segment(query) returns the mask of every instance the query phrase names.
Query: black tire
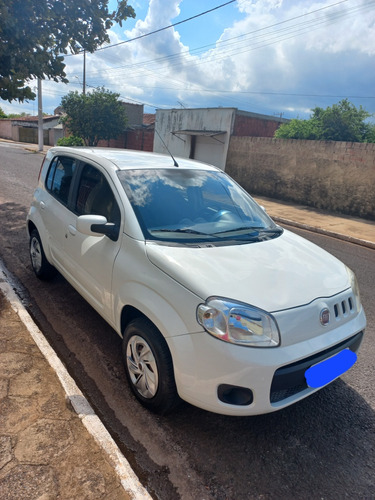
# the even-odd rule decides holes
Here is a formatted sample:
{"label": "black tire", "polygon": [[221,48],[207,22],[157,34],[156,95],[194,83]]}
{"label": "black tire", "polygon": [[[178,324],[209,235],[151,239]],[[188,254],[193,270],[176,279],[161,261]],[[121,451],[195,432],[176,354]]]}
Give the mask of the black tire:
{"label": "black tire", "polygon": [[165,415],[175,408],[180,401],[177,392],[174,376],[172,358],[167,343],[156,327],[146,318],[137,318],[130,322],[124,332],[122,349],[124,366],[128,382],[136,398],[148,409],[160,415]]}
{"label": "black tire", "polygon": [[32,267],[35,274],[39,279],[47,280],[52,278],[56,273],[55,268],[47,261],[42,244],[38,231],[35,229],[31,232],[30,237],[29,246],[31,262]]}

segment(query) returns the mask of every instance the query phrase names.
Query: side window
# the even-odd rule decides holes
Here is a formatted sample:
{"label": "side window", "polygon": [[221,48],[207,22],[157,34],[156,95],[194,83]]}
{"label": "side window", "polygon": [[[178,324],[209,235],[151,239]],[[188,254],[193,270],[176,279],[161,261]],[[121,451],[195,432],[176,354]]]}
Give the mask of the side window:
{"label": "side window", "polygon": [[100,171],[96,168],[88,164],[86,164],[83,169],[79,185],[75,209],[78,215],[85,215],[89,214],[106,216],[108,222],[119,223],[121,218],[119,208],[113,193],[108,182]]}
{"label": "side window", "polygon": [[76,160],[68,157],[56,157],[51,163],[46,181],[46,187],[49,192],[61,202],[66,205],[68,201],[69,192],[71,183],[76,166]]}

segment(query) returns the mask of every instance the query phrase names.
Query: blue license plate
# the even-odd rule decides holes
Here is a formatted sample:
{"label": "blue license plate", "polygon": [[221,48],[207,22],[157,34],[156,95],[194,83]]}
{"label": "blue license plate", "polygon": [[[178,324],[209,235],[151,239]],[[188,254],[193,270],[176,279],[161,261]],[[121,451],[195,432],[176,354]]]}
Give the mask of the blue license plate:
{"label": "blue license plate", "polygon": [[333,356],[313,366],[306,370],[305,375],[306,381],[309,387],[314,388],[318,388],[324,386],[343,374],[353,366],[357,359],[356,353],[348,349],[346,349]]}

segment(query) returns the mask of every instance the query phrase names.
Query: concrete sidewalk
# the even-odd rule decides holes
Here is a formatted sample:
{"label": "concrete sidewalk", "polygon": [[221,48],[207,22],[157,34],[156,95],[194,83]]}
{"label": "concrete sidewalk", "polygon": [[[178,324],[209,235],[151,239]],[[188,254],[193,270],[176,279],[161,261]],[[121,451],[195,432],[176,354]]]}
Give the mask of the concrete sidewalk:
{"label": "concrete sidewalk", "polygon": [[0,500],[66,500],[85,499],[126,500],[151,499],[97,416],[31,318],[9,284],[6,270],[0,265]]}
{"label": "concrete sidewalk", "polygon": [[306,206],[293,204],[263,197],[254,196],[255,200],[266,209],[267,213],[278,223],[282,225],[286,224],[291,226],[309,230],[375,249],[375,222],[368,220],[328,213],[321,210],[314,209]]}

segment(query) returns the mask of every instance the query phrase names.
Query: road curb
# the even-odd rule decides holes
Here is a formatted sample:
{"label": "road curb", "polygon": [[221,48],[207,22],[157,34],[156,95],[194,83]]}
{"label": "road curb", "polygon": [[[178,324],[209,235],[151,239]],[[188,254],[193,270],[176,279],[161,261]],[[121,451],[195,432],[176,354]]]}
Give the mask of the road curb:
{"label": "road curb", "polygon": [[11,275],[0,259],[0,289],[22,322],[43,355],[56,374],[65,392],[67,401],[71,406],[87,430],[94,439],[106,456],[108,461],[115,471],[123,488],[130,497],[135,500],[151,500],[151,497],[147,491],[142,485],[132,469],[129,463],[123,455],[88,401],[78,387],[73,379],[69,374],[61,361],[33,320],[15,291],[15,287],[12,283]]}
{"label": "road curb", "polygon": [[302,223],[297,222],[287,219],[271,215],[271,218],[276,222],[297,228],[302,229],[338,239],[372,249],[375,249],[375,243],[370,241],[365,240],[342,234],[332,231],[309,225]]}

